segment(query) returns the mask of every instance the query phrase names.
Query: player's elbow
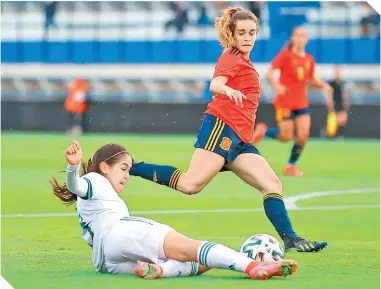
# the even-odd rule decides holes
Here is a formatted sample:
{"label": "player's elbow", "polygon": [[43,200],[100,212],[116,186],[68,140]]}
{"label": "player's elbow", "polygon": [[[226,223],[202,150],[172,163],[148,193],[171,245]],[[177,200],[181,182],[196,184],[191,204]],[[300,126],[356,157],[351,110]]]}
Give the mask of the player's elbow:
{"label": "player's elbow", "polygon": [[220,84],[216,83],[216,81],[212,80],[210,84],[209,89],[212,94],[216,94],[218,93],[218,89],[219,85]]}

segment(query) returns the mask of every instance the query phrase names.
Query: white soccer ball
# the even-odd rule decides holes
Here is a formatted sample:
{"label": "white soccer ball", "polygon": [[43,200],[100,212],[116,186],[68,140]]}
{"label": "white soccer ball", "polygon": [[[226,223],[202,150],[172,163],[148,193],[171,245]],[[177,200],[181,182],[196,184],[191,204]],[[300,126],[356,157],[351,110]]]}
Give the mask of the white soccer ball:
{"label": "white soccer ball", "polygon": [[275,237],[265,234],[258,234],[249,238],[245,241],[241,247],[240,252],[245,254],[249,257],[255,260],[260,260],[264,262],[274,261],[278,261],[283,260],[284,256],[284,250],[281,244]]}

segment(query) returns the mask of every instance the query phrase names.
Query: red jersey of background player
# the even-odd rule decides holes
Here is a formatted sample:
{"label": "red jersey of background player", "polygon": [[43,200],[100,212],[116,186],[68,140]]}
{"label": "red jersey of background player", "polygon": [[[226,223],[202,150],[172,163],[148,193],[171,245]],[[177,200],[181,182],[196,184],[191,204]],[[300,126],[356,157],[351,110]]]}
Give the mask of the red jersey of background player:
{"label": "red jersey of background player", "polygon": [[280,78],[279,83],[285,87],[285,93],[281,95],[276,95],[274,103],[274,109],[283,108],[287,108],[291,110],[298,110],[308,108],[307,83],[313,77],[315,68],[315,61],[313,56],[307,53],[302,57],[298,56],[289,49],[284,49],[275,57],[271,64],[274,69],[280,69]]}
{"label": "red jersey of background player", "polygon": [[259,76],[253,65],[254,64],[235,48],[231,48],[223,53],[220,57],[216,65],[213,77],[224,76],[228,78],[226,85],[235,90],[239,91],[247,97],[243,101],[243,107],[238,106],[225,95],[214,95],[213,101],[209,103],[205,113],[213,115],[219,118],[235,131],[235,132],[244,143],[249,143],[252,139],[257,109],[259,105],[260,89],[260,83]]}

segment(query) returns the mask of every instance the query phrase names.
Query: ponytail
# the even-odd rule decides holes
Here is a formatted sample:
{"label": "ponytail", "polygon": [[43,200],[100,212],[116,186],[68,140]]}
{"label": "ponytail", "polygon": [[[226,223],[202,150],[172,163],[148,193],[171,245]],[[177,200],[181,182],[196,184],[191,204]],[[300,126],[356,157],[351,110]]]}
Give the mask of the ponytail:
{"label": "ponytail", "polygon": [[[49,180],[52,186],[53,191],[54,195],[58,197],[63,203],[69,206],[76,202],[77,200],[77,195],[70,192],[67,187],[66,183],[60,184],[56,178],[51,178],[53,179]],[[92,163],[91,159],[89,159],[87,163],[82,162],[81,166],[82,170],[80,174],[80,176],[82,176],[88,173]]]}

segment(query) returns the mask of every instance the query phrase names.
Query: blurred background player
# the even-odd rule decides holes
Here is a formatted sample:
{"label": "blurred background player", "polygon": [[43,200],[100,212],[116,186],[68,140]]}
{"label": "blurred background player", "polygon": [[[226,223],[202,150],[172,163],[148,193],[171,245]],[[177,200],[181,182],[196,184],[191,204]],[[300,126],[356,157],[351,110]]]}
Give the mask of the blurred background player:
{"label": "blurred background player", "polygon": [[[290,142],[295,136],[295,142],[287,165],[283,170],[283,174],[287,176],[303,176],[303,172],[295,166],[309,137],[310,131],[311,121],[307,91],[308,81],[315,87],[324,89],[327,94],[327,102],[330,110],[333,110],[332,97],[332,89],[329,84],[319,79],[315,73],[315,61],[313,56],[305,51],[308,40],[307,30],[302,27],[296,27],[293,31],[287,47],[280,52],[271,63],[267,76],[268,81],[276,91],[276,96],[274,102],[274,107],[276,114],[276,119],[278,126],[275,128],[269,128],[265,123],[259,123],[254,132],[252,143],[257,145],[264,136],[284,142]],[[279,81],[275,75],[278,70],[280,73]]]}
{"label": "blurred background player", "polygon": [[223,9],[221,17],[216,19],[216,25],[220,41],[225,50],[218,60],[210,87],[210,91],[214,94],[213,99],[208,105],[195,145],[196,149],[192,157],[188,170],[184,173],[172,166],[166,166],[143,163],[135,163],[131,170],[131,174],[169,187],[180,191],[186,194],[195,194],[199,192],[221,171],[230,170],[248,184],[262,192],[264,208],[267,216],[274,226],[284,242],[286,250],[294,248],[301,252],[312,252],[319,251],[327,246],[326,242],[311,241],[298,237],[292,227],[283,199],[281,182],[271,167],[251,142],[259,102],[260,90],[259,76],[249,57],[257,38],[259,20],[251,11],[238,7]]}
{"label": "blurred background player", "polygon": [[[83,152],[79,142],[74,141],[65,151],[65,157],[67,161],[66,184],[60,185],[55,178],[51,181],[54,194],[65,204],[77,203],[77,210],[83,238],[93,249],[93,263],[98,271],[116,274],[132,274],[136,272],[139,277],[150,279],[165,277],[193,276],[206,271],[210,268],[218,268],[237,271],[248,274],[253,280],[258,279],[262,280],[276,276],[286,276],[292,274],[297,268],[297,263],[292,260],[263,263],[259,260],[254,260],[240,253],[220,244],[204,241],[193,240],[176,231],[169,226],[147,219],[130,216],[127,205],[118,195],[123,191],[129,180],[132,161],[131,157],[125,148],[117,144],[108,144],[100,147],[86,164],[82,163]],[[83,176],[78,173],[82,164]]]}
{"label": "blurred background player", "polygon": [[87,112],[88,108],[89,88],[88,83],[83,79],[79,78],[70,82],[68,90],[68,95],[64,103],[64,108],[69,114],[69,128],[67,133],[71,135],[80,135],[84,130],[84,125],[85,113]]}
{"label": "blurred background player", "polygon": [[348,113],[350,106],[350,104],[347,91],[346,91],[344,82],[341,75],[341,68],[337,66],[335,69],[335,79],[328,82],[333,89],[333,97],[334,107],[335,119],[337,127],[336,133],[333,135],[329,135],[327,129],[327,135],[333,137],[335,136],[340,137],[345,137],[345,127],[347,123],[348,119]]}

